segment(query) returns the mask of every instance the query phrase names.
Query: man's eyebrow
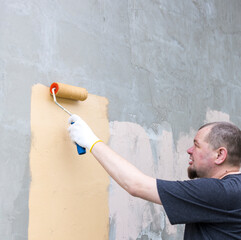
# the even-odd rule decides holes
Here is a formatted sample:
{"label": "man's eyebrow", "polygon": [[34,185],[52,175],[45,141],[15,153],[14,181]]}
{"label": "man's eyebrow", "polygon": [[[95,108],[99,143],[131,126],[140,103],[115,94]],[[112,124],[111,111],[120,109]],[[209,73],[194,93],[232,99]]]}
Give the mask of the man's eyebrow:
{"label": "man's eyebrow", "polygon": [[197,139],[194,139],[194,143],[198,145],[199,145],[199,143]]}

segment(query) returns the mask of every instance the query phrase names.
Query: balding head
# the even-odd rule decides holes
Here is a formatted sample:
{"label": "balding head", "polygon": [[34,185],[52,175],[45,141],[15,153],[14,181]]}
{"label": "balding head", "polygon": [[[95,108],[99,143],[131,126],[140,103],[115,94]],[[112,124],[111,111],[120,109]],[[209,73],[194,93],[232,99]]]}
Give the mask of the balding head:
{"label": "balding head", "polygon": [[210,128],[210,132],[208,134],[205,139],[210,145],[213,149],[217,149],[221,147],[225,147],[226,148],[228,153],[227,156],[227,163],[234,166],[240,166],[241,164],[241,132],[239,128],[233,124],[226,122],[212,122],[214,123],[209,123],[202,126],[199,130],[203,128],[208,127]]}

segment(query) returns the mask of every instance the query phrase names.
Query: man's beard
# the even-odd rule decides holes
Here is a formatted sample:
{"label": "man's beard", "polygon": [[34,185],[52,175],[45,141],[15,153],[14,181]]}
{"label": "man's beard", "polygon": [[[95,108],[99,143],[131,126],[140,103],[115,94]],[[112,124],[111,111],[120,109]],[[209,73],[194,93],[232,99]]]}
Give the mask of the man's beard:
{"label": "man's beard", "polygon": [[188,173],[188,177],[191,179],[199,178],[198,177],[196,170],[189,167],[188,167],[187,171]]}

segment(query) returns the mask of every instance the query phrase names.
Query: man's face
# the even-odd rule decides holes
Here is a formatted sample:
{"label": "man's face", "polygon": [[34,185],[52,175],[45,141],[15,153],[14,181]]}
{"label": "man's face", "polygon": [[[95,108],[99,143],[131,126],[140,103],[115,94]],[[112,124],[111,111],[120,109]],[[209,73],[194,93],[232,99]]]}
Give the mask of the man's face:
{"label": "man's face", "polygon": [[190,179],[207,177],[211,177],[213,168],[215,167],[214,160],[216,156],[216,151],[212,149],[210,145],[205,140],[205,138],[208,134],[211,128],[211,126],[207,126],[199,130],[196,135],[194,139],[194,143],[193,146],[188,149],[187,152],[190,156],[190,158],[188,170],[188,176]]}

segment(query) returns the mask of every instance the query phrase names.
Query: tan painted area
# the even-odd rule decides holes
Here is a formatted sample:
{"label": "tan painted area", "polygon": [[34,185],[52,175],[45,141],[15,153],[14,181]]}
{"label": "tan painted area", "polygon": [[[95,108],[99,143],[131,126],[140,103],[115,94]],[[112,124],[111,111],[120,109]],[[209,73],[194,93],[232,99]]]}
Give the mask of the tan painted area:
{"label": "tan painted area", "polygon": [[226,113],[219,111],[208,109],[207,113],[206,114],[206,120],[203,122],[206,123],[218,121],[225,121],[230,122],[230,116]]}
{"label": "tan painted area", "polygon": [[[71,141],[68,135],[68,120],[69,116],[53,102],[53,98],[49,93],[49,88],[39,84],[32,87],[31,112],[31,136],[32,136],[30,157],[31,179],[29,206],[29,240],[53,240],[108,239],[109,223],[108,198],[109,177],[88,151],[86,155],[78,155],[76,147]],[[101,97],[89,94],[87,100],[83,102],[63,99],[57,101],[71,112],[80,115],[103,141],[107,143],[109,136],[109,126],[107,116],[107,106],[108,102],[106,98]]]}
{"label": "tan painted area", "polygon": [[[141,235],[148,235],[149,239],[160,239],[159,233],[161,232],[164,226],[161,219],[163,219],[162,206],[148,202],[138,198],[133,197],[121,188],[115,181],[111,180],[109,199],[110,217],[111,222],[115,224],[115,240],[125,240],[141,238]],[[145,174],[153,177],[157,176],[156,165],[153,159],[149,136],[148,135],[143,127],[135,123],[113,121],[110,125],[111,135],[110,146]],[[158,225],[155,231],[150,230],[154,221],[158,221]]]}

